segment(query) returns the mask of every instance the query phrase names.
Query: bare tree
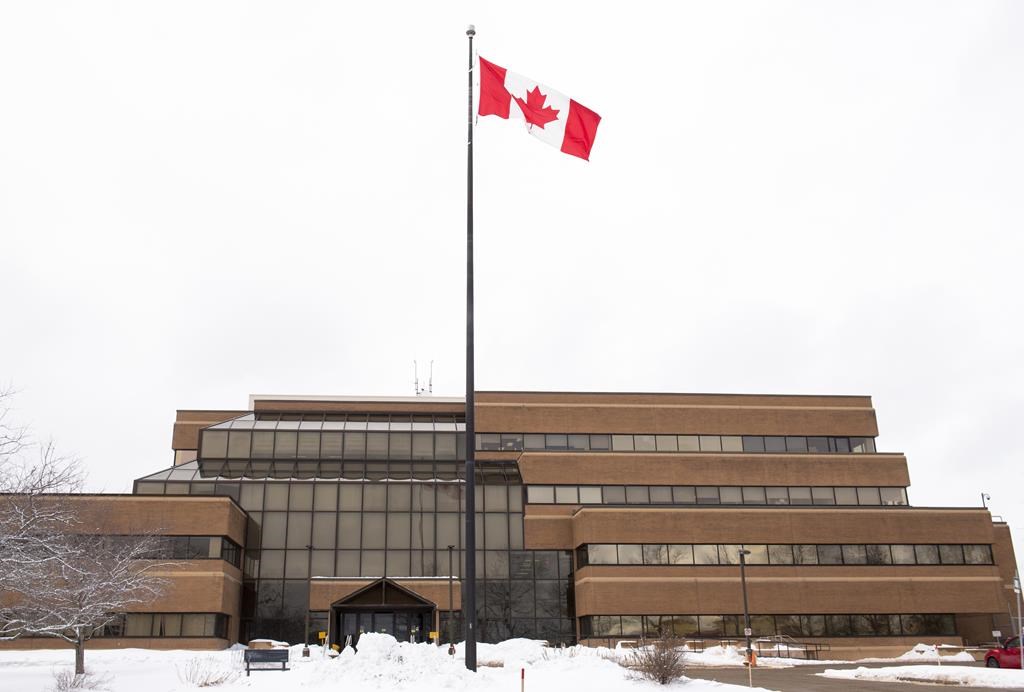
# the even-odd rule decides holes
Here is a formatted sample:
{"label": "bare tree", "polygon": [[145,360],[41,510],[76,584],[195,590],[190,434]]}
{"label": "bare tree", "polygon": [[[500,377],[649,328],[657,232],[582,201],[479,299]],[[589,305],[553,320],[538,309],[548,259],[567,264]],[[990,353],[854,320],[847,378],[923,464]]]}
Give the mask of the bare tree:
{"label": "bare tree", "polygon": [[46,582],[35,585],[31,593],[8,608],[0,610],[0,616],[22,636],[42,636],[59,638],[75,646],[76,674],[84,674],[84,652],[86,642],[133,607],[150,602],[162,595],[166,582],[156,573],[167,565],[151,560],[157,552],[159,539],[155,536],[113,536],[79,534],[66,536],[67,558],[55,563]]}
{"label": "bare tree", "polygon": [[8,420],[11,391],[0,391],[0,639],[27,636],[57,637],[73,644],[76,651],[76,674],[84,674],[84,643],[132,607],[149,602],[160,595],[166,583],[154,573],[164,565],[152,561],[160,540],[155,535],[127,536],[96,535],[83,527],[77,509],[81,506],[72,493],[80,492],[84,480],[80,460],[58,454],[53,444],[36,445],[26,428],[13,425]]}

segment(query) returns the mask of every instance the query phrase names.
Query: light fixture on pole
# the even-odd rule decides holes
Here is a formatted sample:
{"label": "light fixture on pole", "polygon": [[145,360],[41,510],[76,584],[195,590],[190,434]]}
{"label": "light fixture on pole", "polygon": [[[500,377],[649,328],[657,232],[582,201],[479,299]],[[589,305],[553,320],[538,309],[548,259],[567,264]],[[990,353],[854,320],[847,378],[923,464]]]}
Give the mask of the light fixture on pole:
{"label": "light fixture on pole", "polygon": [[983,492],[981,493],[981,497],[983,508],[987,508],[987,506],[986,501],[991,500],[991,496],[987,493]]}
{"label": "light fixture on pole", "polygon": [[453,585],[453,555],[454,545],[448,545],[449,569],[449,597],[448,604],[449,608],[448,627],[448,635],[449,643],[448,654],[454,657],[455,653],[455,649],[453,632],[454,616]]}
{"label": "light fixture on pole", "polygon": [[311,604],[311,569],[312,545],[307,545],[307,602],[305,610],[304,645],[302,651],[301,657],[308,658],[310,654],[309,645],[309,636],[310,632],[309,623],[310,625],[309,611]]}

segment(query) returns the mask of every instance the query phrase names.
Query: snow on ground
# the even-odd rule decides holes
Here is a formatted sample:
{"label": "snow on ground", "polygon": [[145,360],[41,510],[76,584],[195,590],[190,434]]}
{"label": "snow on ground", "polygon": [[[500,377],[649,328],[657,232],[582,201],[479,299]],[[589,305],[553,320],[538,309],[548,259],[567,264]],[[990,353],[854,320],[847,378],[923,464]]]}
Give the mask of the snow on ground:
{"label": "snow on ground", "polygon": [[858,663],[894,662],[938,662],[941,658],[941,663],[966,662],[975,662],[974,656],[965,651],[960,651],[954,654],[942,654],[939,648],[949,648],[918,643],[914,648],[897,657],[891,658],[867,658],[854,661]]}
{"label": "snow on ground", "polygon": [[874,668],[861,668],[840,670],[827,669],[819,676],[840,679],[900,682],[933,683],[1003,689],[1007,690],[1024,689],[1024,674],[1018,670],[1006,670],[950,665],[911,665]]}
{"label": "snow on ground", "polygon": [[[131,649],[86,651],[86,667],[111,692],[175,692],[197,689],[181,678],[187,665],[200,658],[207,669],[235,672],[234,679],[211,690],[270,692],[297,690],[316,692],[322,690],[393,691],[449,690],[453,692],[488,692],[519,689],[520,669],[525,669],[525,687],[528,692],[563,692],[568,689],[585,689],[589,692],[622,691],[652,692],[666,688],[651,682],[632,679],[633,673],[615,662],[629,652],[581,647],[547,648],[540,642],[518,639],[494,645],[478,644],[478,673],[466,671],[461,644],[454,659],[447,655],[447,647],[399,642],[388,635],[366,634],[360,639],[358,655],[347,649],[335,658],[325,658],[318,647],[311,647],[311,659],[301,659],[301,646],[291,647],[290,672],[259,671],[246,678],[240,649],[210,652]],[[53,688],[53,671],[72,669],[74,656],[68,648],[27,651],[0,651],[0,689],[21,692],[44,692]],[[701,680],[684,680],[668,688],[681,692],[738,692],[749,688]]]}

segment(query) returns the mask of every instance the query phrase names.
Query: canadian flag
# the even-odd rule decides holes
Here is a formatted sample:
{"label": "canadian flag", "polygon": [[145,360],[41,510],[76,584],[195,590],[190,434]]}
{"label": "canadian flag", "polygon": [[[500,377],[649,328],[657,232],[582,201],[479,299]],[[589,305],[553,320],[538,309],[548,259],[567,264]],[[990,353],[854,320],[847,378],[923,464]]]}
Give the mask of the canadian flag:
{"label": "canadian flag", "polygon": [[588,160],[596,135],[597,128],[601,119],[598,114],[564,95],[533,80],[505,69],[480,57],[480,94],[478,111],[480,116],[494,115],[506,119],[514,118],[524,120],[529,133],[547,143],[557,147],[563,152]]}

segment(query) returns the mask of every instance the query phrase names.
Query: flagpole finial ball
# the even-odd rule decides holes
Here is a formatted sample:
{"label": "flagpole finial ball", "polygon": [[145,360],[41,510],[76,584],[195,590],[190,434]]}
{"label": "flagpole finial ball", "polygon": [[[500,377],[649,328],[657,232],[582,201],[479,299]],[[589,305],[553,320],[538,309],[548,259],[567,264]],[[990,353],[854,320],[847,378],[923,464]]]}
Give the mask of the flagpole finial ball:
{"label": "flagpole finial ball", "polygon": [[466,34],[471,37],[475,35],[475,26],[471,24],[470,24],[467,29]]}

